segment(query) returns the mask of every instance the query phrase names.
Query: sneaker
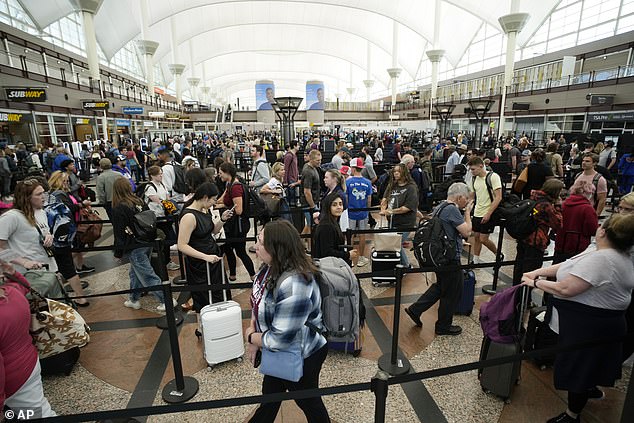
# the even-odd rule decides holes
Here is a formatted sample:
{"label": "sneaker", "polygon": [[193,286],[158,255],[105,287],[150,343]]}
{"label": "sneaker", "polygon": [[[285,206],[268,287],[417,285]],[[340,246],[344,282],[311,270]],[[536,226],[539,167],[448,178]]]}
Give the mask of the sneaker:
{"label": "sneaker", "polygon": [[141,306],[139,301],[135,301],[127,300],[124,302],[124,306],[130,308],[137,310],[138,310],[142,307]]}
{"label": "sneaker", "polygon": [[597,387],[595,387],[588,390],[588,399],[594,399],[599,400],[604,399],[605,395],[604,391],[603,391]]}
{"label": "sneaker", "polygon": [[575,418],[572,417],[565,412],[564,412],[559,415],[555,417],[548,420],[547,423],[571,423],[580,422],[580,417],[578,416]]}
{"label": "sneaker", "polygon": [[166,266],[167,270],[171,271],[178,270],[180,269],[180,265],[176,263],[172,262],[169,262]]}
{"label": "sneaker", "polygon": [[252,253],[256,253],[256,249],[254,245],[252,247],[251,245],[248,249],[249,252]]}
{"label": "sneaker", "polygon": [[[156,310],[160,312],[164,312],[166,309],[166,307],[164,303],[162,303],[157,306]],[[173,304],[175,308],[178,304],[176,300],[174,299],[173,300]]]}
{"label": "sneaker", "polygon": [[369,259],[367,257],[363,256],[359,257],[357,264],[358,267],[362,267],[368,264],[369,263]]}
{"label": "sneaker", "polygon": [[84,264],[81,269],[76,269],[76,272],[79,274],[90,273],[95,271],[95,267],[88,266]]}
{"label": "sneaker", "polygon": [[421,327],[423,326],[423,324],[419,316],[418,316],[413,312],[411,311],[409,307],[406,307],[404,310],[405,312],[416,325],[416,326]]}
{"label": "sneaker", "polygon": [[460,335],[462,332],[462,328],[459,326],[455,325],[451,325],[448,329],[444,330],[440,330],[438,329],[435,330],[436,335],[448,335],[453,336]]}

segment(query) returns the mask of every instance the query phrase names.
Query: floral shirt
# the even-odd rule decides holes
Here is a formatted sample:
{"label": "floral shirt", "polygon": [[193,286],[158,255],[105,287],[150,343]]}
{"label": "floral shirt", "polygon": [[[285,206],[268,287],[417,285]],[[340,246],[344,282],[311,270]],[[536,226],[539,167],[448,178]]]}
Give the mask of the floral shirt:
{"label": "floral shirt", "polygon": [[529,235],[522,241],[526,244],[538,249],[545,251],[550,241],[549,234],[551,228],[555,233],[562,228],[562,218],[561,207],[558,205],[553,205],[549,197],[542,190],[533,190],[531,193],[531,199],[537,202],[535,208],[537,211],[536,218],[538,227],[536,231]]}

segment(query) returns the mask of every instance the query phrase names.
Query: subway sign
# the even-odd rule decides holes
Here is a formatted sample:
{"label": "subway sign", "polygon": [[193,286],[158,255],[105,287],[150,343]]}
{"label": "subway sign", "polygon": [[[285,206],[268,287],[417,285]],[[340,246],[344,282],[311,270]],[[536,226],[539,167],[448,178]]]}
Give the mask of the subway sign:
{"label": "subway sign", "polygon": [[0,112],[0,122],[20,123],[24,121],[25,115],[21,113],[8,113]]}
{"label": "subway sign", "polygon": [[82,108],[86,110],[108,110],[109,106],[109,102],[107,101],[99,101],[90,100],[86,101],[82,101]]}
{"label": "subway sign", "polygon": [[27,102],[43,102],[47,100],[46,90],[43,88],[5,88],[6,95],[8,100],[12,101]]}

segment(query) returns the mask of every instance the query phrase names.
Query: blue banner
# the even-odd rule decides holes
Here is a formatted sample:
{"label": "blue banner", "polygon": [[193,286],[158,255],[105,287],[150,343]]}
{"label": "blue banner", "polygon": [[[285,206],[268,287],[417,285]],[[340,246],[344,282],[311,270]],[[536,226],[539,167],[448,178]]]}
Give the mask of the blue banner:
{"label": "blue banner", "polygon": [[324,110],[325,106],[325,99],[324,86],[323,82],[311,82],[306,84],[306,110]]}
{"label": "blue banner", "polygon": [[270,104],[274,102],[275,90],[274,83],[270,82],[257,82],[255,87],[256,93],[256,110],[272,110],[272,105]]}
{"label": "blue banner", "polygon": [[122,110],[123,114],[130,114],[128,115],[137,114],[143,114],[144,110],[144,108],[142,107],[122,107]]}
{"label": "blue banner", "polygon": [[116,126],[130,126],[130,120],[128,119],[116,119],[115,122]]}

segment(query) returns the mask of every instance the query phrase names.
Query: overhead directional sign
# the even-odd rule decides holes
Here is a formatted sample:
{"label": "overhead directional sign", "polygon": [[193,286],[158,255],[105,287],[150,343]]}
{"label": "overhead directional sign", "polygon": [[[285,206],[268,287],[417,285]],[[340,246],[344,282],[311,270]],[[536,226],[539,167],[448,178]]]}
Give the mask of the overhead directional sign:
{"label": "overhead directional sign", "polygon": [[144,108],[142,107],[122,107],[122,113],[131,115],[134,114],[143,114],[144,110]]}

